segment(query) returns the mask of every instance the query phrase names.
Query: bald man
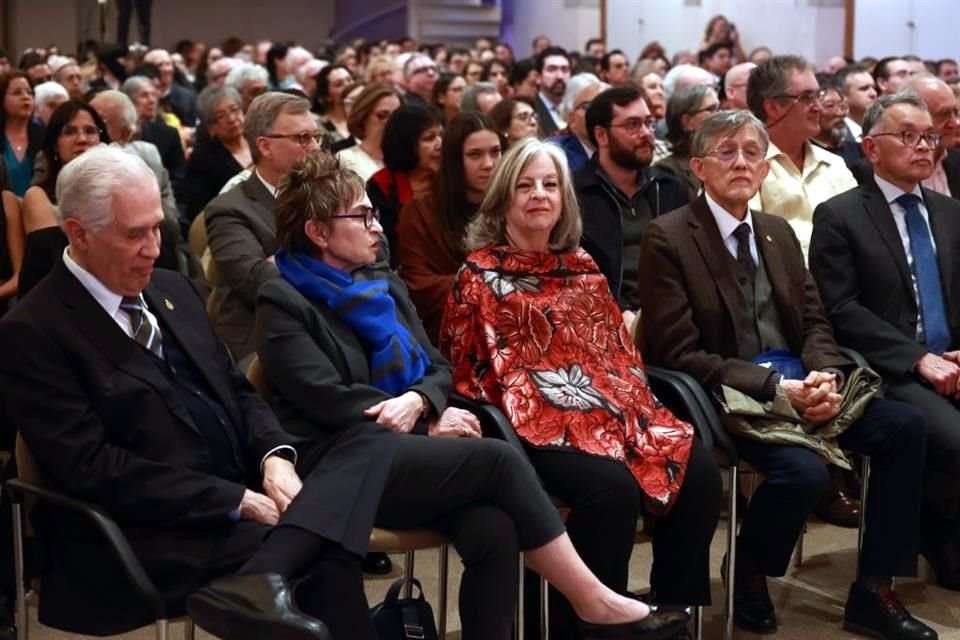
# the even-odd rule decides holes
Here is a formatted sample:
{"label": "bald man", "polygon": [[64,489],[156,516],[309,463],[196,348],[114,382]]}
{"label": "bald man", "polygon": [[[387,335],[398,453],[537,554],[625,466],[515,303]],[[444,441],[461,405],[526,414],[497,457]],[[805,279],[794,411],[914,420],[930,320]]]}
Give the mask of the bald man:
{"label": "bald man", "polygon": [[585,113],[591,102],[598,94],[611,87],[603,82],[592,82],[578,92],[567,114],[567,122],[570,133],[555,137],[553,141],[562,148],[567,158],[571,172],[578,170],[591,158],[596,149],[590,141],[587,129]]}
{"label": "bald man", "polygon": [[960,198],[960,152],[957,148],[960,143],[960,120],[958,110],[958,100],[948,84],[942,80],[930,74],[917,74],[907,84],[907,88],[917,93],[926,104],[932,118],[934,127],[942,139],[935,150],[933,175],[921,182],[924,187],[955,198]]}
{"label": "bald man", "polygon": [[752,62],[745,62],[734,66],[725,74],[724,81],[724,98],[723,105],[725,109],[738,110],[748,109],[747,98],[747,83],[750,73],[757,65]]}

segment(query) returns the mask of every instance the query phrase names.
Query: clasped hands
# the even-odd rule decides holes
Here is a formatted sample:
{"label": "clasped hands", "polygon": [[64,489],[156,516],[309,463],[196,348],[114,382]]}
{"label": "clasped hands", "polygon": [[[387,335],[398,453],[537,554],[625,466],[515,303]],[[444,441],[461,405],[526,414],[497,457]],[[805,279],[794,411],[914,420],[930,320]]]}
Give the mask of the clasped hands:
{"label": "clasped hands", "polygon": [[302,481],[296,471],[293,463],[286,459],[273,454],[264,461],[263,483],[264,493],[260,493],[250,489],[246,489],[241,502],[241,519],[250,520],[272,526],[277,524],[281,514],[285,512],[287,508],[302,488]]}
{"label": "clasped hands", "polygon": [[[409,433],[413,428],[418,418],[422,415],[425,401],[421,395],[411,390],[399,396],[382,401],[364,411],[365,416],[390,429],[399,433]],[[481,437],[480,421],[470,412],[448,406],[439,417],[429,421],[428,434],[432,437]]]}
{"label": "clasped hands", "polygon": [[941,356],[931,353],[925,354],[915,365],[916,372],[932,386],[938,394],[960,400],[960,351],[948,351]]}
{"label": "clasped hands", "polygon": [[838,392],[836,374],[819,371],[811,371],[804,380],[782,380],[780,384],[795,410],[807,421],[814,424],[824,422],[834,417],[839,413],[842,396]]}

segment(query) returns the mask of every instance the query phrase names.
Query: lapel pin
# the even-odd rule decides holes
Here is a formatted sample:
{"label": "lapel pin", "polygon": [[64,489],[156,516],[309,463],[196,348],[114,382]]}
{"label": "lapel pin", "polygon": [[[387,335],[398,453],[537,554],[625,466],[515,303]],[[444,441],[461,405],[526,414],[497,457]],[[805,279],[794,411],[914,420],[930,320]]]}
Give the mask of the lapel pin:
{"label": "lapel pin", "polygon": [[168,310],[173,311],[175,308],[174,304],[168,299],[164,297],[164,303]]}
{"label": "lapel pin", "polygon": [[770,235],[765,235],[765,239],[769,242],[772,243],[773,241]]}

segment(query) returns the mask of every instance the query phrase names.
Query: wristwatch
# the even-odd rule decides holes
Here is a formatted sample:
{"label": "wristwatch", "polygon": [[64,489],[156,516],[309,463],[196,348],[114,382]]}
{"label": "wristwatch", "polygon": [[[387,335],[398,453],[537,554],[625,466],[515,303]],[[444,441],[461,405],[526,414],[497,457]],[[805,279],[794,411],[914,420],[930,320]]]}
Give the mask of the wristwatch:
{"label": "wristwatch", "polygon": [[425,394],[419,391],[413,390],[421,398],[422,404],[422,408],[420,414],[420,418],[426,418],[428,415],[432,406],[429,400]]}

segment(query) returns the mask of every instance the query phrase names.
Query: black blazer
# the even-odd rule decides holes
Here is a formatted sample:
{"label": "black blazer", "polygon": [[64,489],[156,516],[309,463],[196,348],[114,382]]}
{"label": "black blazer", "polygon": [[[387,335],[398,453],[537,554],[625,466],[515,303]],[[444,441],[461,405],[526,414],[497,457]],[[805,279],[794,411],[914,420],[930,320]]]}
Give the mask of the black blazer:
{"label": "black blazer", "polygon": [[186,161],[179,133],[176,129],[160,121],[152,121],[141,124],[141,140],[155,144],[160,154],[163,166],[168,172],[178,201],[182,200],[182,184]]}
{"label": "black blazer", "polygon": [[[907,376],[926,349],[915,340],[918,313],[905,252],[891,210],[875,181],[871,177],[858,187],[824,202],[816,208],[810,248],[810,268],[817,282],[839,342],[860,352],[876,370],[892,383]],[[960,335],[960,275],[957,261],[960,257],[960,202],[924,188],[922,192],[936,246],[939,267],[954,348]]]}
{"label": "black blazer", "polygon": [[[284,427],[294,434],[312,438],[320,445],[351,425],[365,420],[362,411],[392,396],[371,385],[367,351],[353,330],[325,305],[308,300],[282,277],[265,282],[257,297],[255,339],[258,353],[268,380],[271,393],[271,403]],[[404,285],[394,273],[381,264],[379,268],[365,267],[358,277],[386,279],[397,306],[398,316],[425,350],[432,363],[423,380],[410,388],[425,394],[436,413],[443,412],[452,389],[452,371],[450,365],[430,343]]]}
{"label": "black blazer", "polygon": [[183,198],[188,219],[192,221],[219,192],[228,181],[243,169],[227,148],[217,139],[209,137],[197,144],[187,164],[183,188]]}
{"label": "black blazer", "polygon": [[[0,380],[5,408],[42,470],[62,490],[79,499],[98,504],[118,522],[147,571],[166,598],[177,601],[210,579],[209,558],[231,524],[228,514],[239,506],[246,486],[205,473],[206,442],[171,385],[144,349],[128,338],[60,260],[50,275],[0,321]],[[249,486],[259,488],[261,459],[273,448],[301,442],[283,431],[269,408],[235,367],[207,321],[205,307],[189,281],[174,272],[156,270],[143,294],[151,311],[158,317],[162,333],[175,336],[204,377],[236,427]],[[52,623],[57,619],[56,607],[62,607],[66,616],[89,618],[93,630],[111,633],[150,621],[147,613],[119,605],[127,589],[115,575],[104,576],[100,600],[111,603],[108,611],[100,610],[73,586],[44,581],[44,619]],[[57,557],[60,562],[89,563],[103,548],[78,538]]]}
{"label": "black blazer", "polygon": [[559,129],[552,116],[550,109],[544,102],[542,97],[538,93],[535,99],[535,111],[537,115],[539,125],[544,137],[549,137],[554,135]]}

